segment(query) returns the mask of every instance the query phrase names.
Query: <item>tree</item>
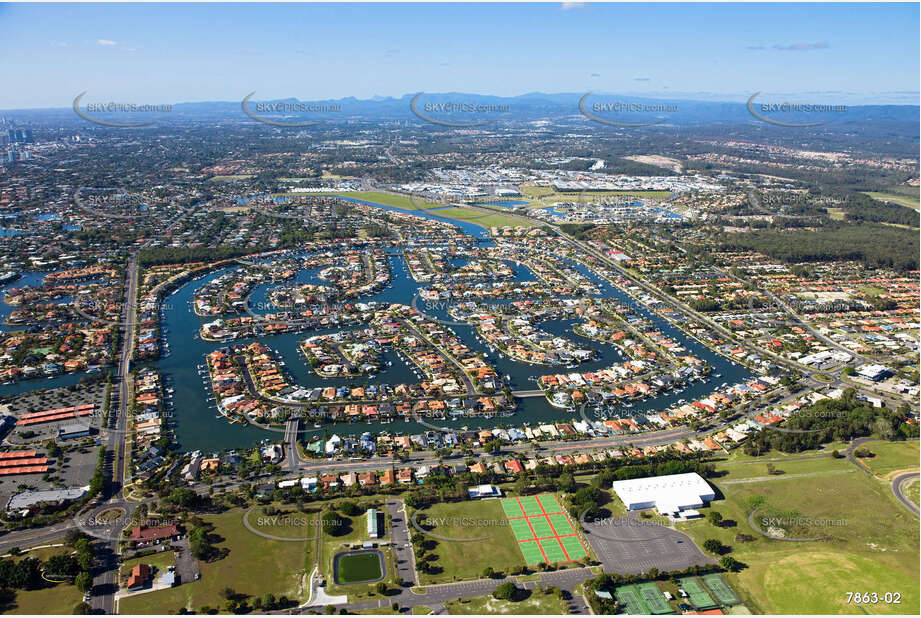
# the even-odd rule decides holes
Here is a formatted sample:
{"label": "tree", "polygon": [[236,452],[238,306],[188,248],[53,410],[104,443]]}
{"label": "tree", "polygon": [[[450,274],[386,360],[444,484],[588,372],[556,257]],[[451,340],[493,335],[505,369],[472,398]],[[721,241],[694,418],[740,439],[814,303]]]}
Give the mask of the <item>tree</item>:
{"label": "tree", "polygon": [[89,592],[93,588],[93,583],[92,578],[88,572],[83,571],[77,575],[74,582],[75,585],[81,592],[85,593]]}
{"label": "tree", "polygon": [[505,582],[497,587],[493,593],[493,595],[496,599],[512,601],[516,600],[520,590],[511,582]]}
{"label": "tree", "polygon": [[198,501],[198,496],[194,491],[188,488],[179,487],[172,490],[166,500],[172,504],[182,508],[190,508],[195,506]]}
{"label": "tree", "polygon": [[707,517],[711,524],[715,526],[719,527],[723,519],[723,517],[721,513],[717,511],[709,511]]}
{"label": "tree", "polygon": [[322,517],[323,524],[322,526],[323,532],[332,536],[340,536],[346,533],[348,529],[347,524],[351,521],[334,511],[330,511]]}
{"label": "tree", "polygon": [[720,559],[720,566],[728,571],[735,572],[741,570],[743,565],[741,563],[731,556],[725,556]]}
{"label": "tree", "polygon": [[383,582],[378,582],[375,588],[378,594],[383,595],[385,595],[388,589],[387,584]]}
{"label": "tree", "polygon": [[719,540],[710,538],[706,540],[703,544],[704,549],[709,552],[715,554],[719,554],[722,550],[722,544]]}
{"label": "tree", "polygon": [[263,608],[269,610],[274,609],[276,604],[276,599],[272,593],[265,593],[261,600]]}
{"label": "tree", "polygon": [[85,602],[81,602],[74,606],[72,610],[72,615],[87,615],[91,613],[92,609],[90,605]]}
{"label": "tree", "polygon": [[340,503],[339,507],[341,511],[345,514],[349,516],[356,516],[362,513],[362,508],[357,505],[354,501],[347,500]]}
{"label": "tree", "polygon": [[45,572],[49,575],[56,575],[68,577],[72,577],[78,574],[80,570],[80,566],[77,560],[74,556],[67,554],[58,554],[50,557],[45,563]]}

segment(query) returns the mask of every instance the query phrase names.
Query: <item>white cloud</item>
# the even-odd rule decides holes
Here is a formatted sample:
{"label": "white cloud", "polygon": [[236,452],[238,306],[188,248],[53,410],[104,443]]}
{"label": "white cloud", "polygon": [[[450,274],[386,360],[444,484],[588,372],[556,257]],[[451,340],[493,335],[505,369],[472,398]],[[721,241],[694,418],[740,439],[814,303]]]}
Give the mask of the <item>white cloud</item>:
{"label": "white cloud", "polygon": [[97,44],[101,46],[117,46],[117,42],[115,41],[104,39],[97,39]]}

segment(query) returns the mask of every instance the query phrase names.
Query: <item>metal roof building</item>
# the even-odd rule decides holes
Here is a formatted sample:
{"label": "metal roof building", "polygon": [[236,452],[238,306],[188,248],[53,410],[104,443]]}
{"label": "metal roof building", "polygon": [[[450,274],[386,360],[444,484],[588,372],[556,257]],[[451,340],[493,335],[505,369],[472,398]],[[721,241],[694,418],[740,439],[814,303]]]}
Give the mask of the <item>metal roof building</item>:
{"label": "metal roof building", "polygon": [[677,515],[683,511],[700,507],[715,498],[715,491],[697,472],[671,475],[631,479],[613,482],[612,488],[629,511],[656,508],[659,513],[665,515]]}
{"label": "metal roof building", "polygon": [[367,533],[369,537],[373,539],[379,537],[377,510],[371,507],[367,512]]}

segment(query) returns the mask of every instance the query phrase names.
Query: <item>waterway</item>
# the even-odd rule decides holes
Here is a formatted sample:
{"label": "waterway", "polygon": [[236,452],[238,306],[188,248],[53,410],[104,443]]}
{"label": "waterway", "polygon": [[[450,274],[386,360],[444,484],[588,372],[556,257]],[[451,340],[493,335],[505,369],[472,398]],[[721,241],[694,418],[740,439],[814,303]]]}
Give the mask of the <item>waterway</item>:
{"label": "waterway", "polygon": [[[227,271],[217,271],[182,286],[164,302],[163,319],[164,332],[171,354],[159,361],[160,371],[171,377],[176,405],[176,437],[182,449],[210,452],[250,446],[264,440],[280,440],[281,433],[229,423],[217,414],[206,377],[198,372],[206,354],[223,344],[203,342],[196,336],[203,320],[194,314],[191,302],[197,289]],[[581,265],[578,270],[599,286],[601,297],[615,298],[654,323],[663,332],[712,366],[712,377],[706,382],[694,382],[681,392],[674,392],[636,403],[623,414],[665,409],[682,399],[690,401],[707,395],[724,382],[731,384],[751,378],[746,369],[716,354],[686,336],[666,321]],[[573,320],[554,320],[541,323],[539,327],[550,333],[566,337],[599,353],[598,358],[575,369],[556,368],[516,362],[489,350],[470,326],[450,326],[470,348],[486,353],[500,375],[507,375],[512,390],[536,389],[535,377],[545,373],[595,370],[625,360],[615,347],[583,338],[573,333]],[[329,330],[302,334],[288,334],[261,339],[275,351],[296,383],[308,387],[352,384],[415,382],[419,379],[396,353],[384,353],[384,360],[392,363],[378,374],[367,378],[329,379],[319,377],[310,370],[298,349],[299,340]],[[521,399],[514,417],[505,417],[446,420],[437,424],[458,429],[466,426],[472,429],[500,426],[519,426],[557,420],[573,420],[575,413],[549,405],[544,398]],[[400,252],[392,249],[388,258],[393,280],[386,288],[362,301],[411,304],[416,297],[417,307],[435,318],[452,321],[443,306],[430,310],[416,296],[420,286],[410,276]],[[358,435],[363,432],[415,433],[426,429],[415,422],[395,421],[391,423],[345,423],[324,425],[327,434]],[[475,224],[444,219],[433,214],[408,211],[353,198],[343,198],[349,201],[449,222],[480,239],[481,244],[490,244],[486,230]],[[534,275],[524,266],[512,264],[518,281],[535,280]],[[264,302],[268,286],[258,286],[251,300],[251,307],[259,307],[260,298]],[[302,271],[296,279],[300,282],[315,282],[315,271]],[[307,432],[320,433],[322,429],[307,428]],[[238,340],[233,343],[245,343],[249,340]]]}

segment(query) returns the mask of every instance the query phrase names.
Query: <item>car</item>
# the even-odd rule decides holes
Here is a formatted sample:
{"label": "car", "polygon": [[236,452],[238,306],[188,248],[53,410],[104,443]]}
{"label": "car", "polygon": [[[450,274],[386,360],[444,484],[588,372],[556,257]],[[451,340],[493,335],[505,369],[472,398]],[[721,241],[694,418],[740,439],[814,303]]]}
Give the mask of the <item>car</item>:
{"label": "car", "polygon": [[89,601],[91,597],[91,593],[88,591],[89,592],[85,592],[82,598],[83,603],[84,602],[88,602]]}

